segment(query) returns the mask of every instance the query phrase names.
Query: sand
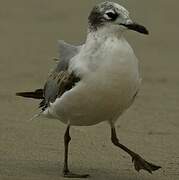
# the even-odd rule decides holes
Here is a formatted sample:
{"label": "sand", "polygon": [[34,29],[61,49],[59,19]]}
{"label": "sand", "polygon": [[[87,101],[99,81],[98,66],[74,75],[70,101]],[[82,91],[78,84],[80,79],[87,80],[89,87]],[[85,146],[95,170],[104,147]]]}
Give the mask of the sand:
{"label": "sand", "polygon": [[[62,179],[61,172],[63,165],[63,135],[66,127],[58,121],[40,118],[39,120],[28,122],[37,110],[38,101],[20,98],[15,96],[15,92],[25,90],[31,90],[42,87],[48,75],[49,70],[53,67],[54,63],[51,58],[57,56],[57,39],[62,39],[71,43],[77,44],[85,40],[86,33],[87,17],[91,8],[97,2],[94,0],[88,1],[80,0],[70,1],[54,0],[50,1],[46,0],[30,1],[18,0],[14,1],[8,0],[0,0],[0,109],[0,179],[5,180],[50,180],[48,179],[58,180]],[[178,16],[179,18],[178,10],[179,2],[176,0],[166,1],[162,0],[154,1],[155,0],[145,1],[140,0],[127,1],[121,0],[120,2],[130,10],[131,14],[137,22],[147,26],[150,31],[150,36],[144,36],[134,32],[125,33],[127,38],[135,50],[136,54],[140,60],[141,71],[143,78],[143,83],[139,95],[134,104],[119,120],[117,124],[117,130],[120,141],[139,153],[148,160],[162,166],[161,170],[151,175],[146,172],[137,173],[134,169],[130,159],[127,154],[113,146],[110,140],[110,129],[106,122],[93,127],[73,128],[71,133],[72,137],[70,152],[70,166],[73,171],[87,173],[91,173],[91,179],[102,180],[177,180],[179,179],[179,73],[178,45],[179,41],[178,31],[179,25]]]}

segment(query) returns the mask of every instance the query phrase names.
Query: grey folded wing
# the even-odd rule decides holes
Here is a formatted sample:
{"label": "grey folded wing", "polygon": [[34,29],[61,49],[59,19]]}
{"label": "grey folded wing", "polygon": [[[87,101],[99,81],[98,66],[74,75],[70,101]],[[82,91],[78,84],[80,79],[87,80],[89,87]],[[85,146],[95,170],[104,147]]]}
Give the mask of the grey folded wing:
{"label": "grey folded wing", "polygon": [[69,62],[71,59],[73,57],[80,51],[81,47],[82,46],[77,46],[71,45],[61,40],[58,41],[59,57],[59,64],[58,62],[56,69],[55,67],[55,71],[60,72],[61,70],[65,70],[68,69]]}
{"label": "grey folded wing", "polygon": [[51,73],[46,82],[44,88],[44,100],[40,103],[40,107],[44,110],[48,107],[50,103],[52,103],[57,99],[55,98],[59,97],[65,92],[69,90],[79,81],[80,81],[80,78],[78,77],[73,73],[69,73],[68,70],[70,60],[80,51],[81,46],[75,46],[68,44],[63,41],[58,41],[59,47],[59,61],[57,65]]}

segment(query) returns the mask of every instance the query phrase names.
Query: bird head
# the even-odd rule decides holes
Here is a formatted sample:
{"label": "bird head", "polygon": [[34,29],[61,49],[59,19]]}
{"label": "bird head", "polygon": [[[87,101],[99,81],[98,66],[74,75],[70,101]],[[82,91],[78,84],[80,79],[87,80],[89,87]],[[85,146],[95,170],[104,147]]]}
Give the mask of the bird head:
{"label": "bird head", "polygon": [[143,34],[149,34],[148,30],[143,26],[139,24],[132,21],[129,15],[129,12],[122,6],[116,3],[107,1],[99,4],[94,7],[91,12],[88,19],[89,25],[89,30],[92,31],[96,31],[101,28],[107,28],[112,30],[110,31],[118,31],[123,32],[126,30],[131,30],[136,31]]}

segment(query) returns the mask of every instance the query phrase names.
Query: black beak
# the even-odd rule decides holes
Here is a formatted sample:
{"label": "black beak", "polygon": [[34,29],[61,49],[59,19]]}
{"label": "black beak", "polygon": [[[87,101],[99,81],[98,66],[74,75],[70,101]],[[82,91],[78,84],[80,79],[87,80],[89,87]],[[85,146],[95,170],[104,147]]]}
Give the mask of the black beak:
{"label": "black beak", "polygon": [[120,24],[126,27],[131,30],[133,30],[140,33],[148,35],[149,33],[149,31],[143,26],[136,23],[133,23],[129,24]]}

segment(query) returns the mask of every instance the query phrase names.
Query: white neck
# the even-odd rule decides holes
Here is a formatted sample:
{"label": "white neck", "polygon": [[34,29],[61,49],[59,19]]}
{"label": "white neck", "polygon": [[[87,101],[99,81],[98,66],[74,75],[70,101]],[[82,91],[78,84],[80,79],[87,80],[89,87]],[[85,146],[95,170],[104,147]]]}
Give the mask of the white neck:
{"label": "white neck", "polygon": [[119,39],[123,37],[123,33],[125,29],[123,28],[119,28],[119,26],[113,25],[115,26],[108,25],[110,26],[101,27],[95,31],[88,31],[87,40],[86,40],[87,42],[92,40],[99,41],[104,41],[109,38],[113,38],[114,37]]}

